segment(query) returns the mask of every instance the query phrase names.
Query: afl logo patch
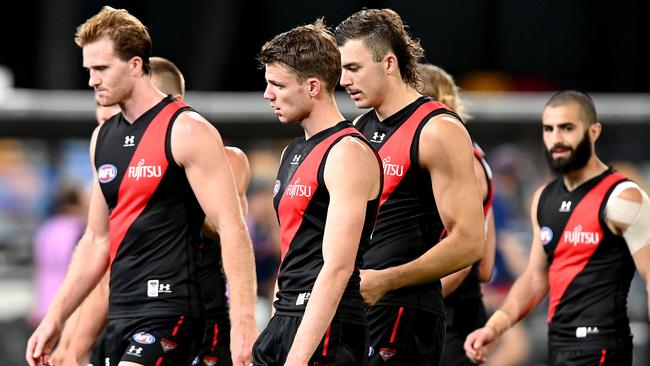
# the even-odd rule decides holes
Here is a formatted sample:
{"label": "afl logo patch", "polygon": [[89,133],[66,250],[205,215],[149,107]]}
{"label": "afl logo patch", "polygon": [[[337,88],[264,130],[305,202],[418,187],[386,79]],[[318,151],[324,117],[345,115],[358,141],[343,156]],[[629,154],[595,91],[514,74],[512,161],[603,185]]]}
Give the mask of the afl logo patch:
{"label": "afl logo patch", "polygon": [[145,332],[139,332],[132,337],[135,342],[142,344],[153,344],[156,340],[155,336]]}
{"label": "afl logo patch", "polygon": [[281,182],[278,180],[277,179],[274,185],[273,194],[274,198],[279,191],[281,186]]}
{"label": "afl logo patch", "polygon": [[101,166],[100,166],[97,171],[99,183],[108,183],[115,179],[117,175],[117,169],[115,165],[111,164],[105,164]]}
{"label": "afl logo patch", "polygon": [[553,232],[551,228],[545,226],[541,228],[540,235],[540,239],[543,245],[545,245],[549,243],[553,238]]}

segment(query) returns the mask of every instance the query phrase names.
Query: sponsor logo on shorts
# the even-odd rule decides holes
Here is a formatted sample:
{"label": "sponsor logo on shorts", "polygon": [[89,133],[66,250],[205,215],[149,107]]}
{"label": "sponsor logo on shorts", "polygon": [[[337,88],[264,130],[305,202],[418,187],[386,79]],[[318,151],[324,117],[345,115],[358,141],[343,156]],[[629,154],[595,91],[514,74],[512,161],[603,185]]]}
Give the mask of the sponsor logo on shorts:
{"label": "sponsor logo on shorts", "polygon": [[600,331],[599,331],[598,327],[593,326],[595,327],[580,327],[576,328],[576,338],[584,338],[591,334],[599,334]]}
{"label": "sponsor logo on shorts", "polygon": [[540,239],[543,245],[545,245],[549,243],[553,238],[553,233],[552,229],[546,226],[545,226],[541,228],[540,233]]}
{"label": "sponsor logo on shorts", "polygon": [[134,345],[133,345],[127,350],[127,354],[129,355],[133,355],[139,357],[141,357],[141,355],[143,348],[141,347],[137,347]]}
{"label": "sponsor logo on shorts", "polygon": [[200,360],[201,359],[197,356],[196,356],[192,363],[192,366],[195,366],[199,364]]}
{"label": "sponsor logo on shorts", "polygon": [[152,344],[155,342],[156,338],[151,334],[144,332],[140,332],[136,334],[131,338],[136,342],[142,344]]}
{"label": "sponsor logo on shorts", "polygon": [[108,183],[115,179],[117,175],[117,169],[115,165],[111,164],[105,164],[101,166],[100,166],[97,171],[98,177],[99,182],[104,184]]}
{"label": "sponsor logo on shorts", "polygon": [[396,349],[392,349],[385,347],[384,348],[380,348],[380,349],[379,353],[383,360],[386,362],[396,354]]}
{"label": "sponsor logo on shorts", "polygon": [[369,350],[368,356],[371,357],[375,354],[375,351],[373,347],[371,346],[370,345]]}
{"label": "sponsor logo on shorts", "polygon": [[170,340],[162,338],[160,342],[164,352],[166,353],[176,348],[178,344]]}

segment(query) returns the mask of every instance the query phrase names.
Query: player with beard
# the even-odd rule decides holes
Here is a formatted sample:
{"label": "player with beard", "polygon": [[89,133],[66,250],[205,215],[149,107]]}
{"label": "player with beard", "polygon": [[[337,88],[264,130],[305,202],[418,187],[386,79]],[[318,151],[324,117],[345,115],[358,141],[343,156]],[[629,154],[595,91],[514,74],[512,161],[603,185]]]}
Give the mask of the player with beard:
{"label": "player with beard", "polygon": [[511,289],[503,305],[492,316],[485,326],[468,335],[464,346],[468,357],[475,363],[485,362],[488,353],[507,329],[530,313],[548,293],[549,297],[548,321],[549,365],[632,365],[632,340],[626,302],[635,266],[648,284],[650,275],[650,203],[646,193],[635,184],[603,163],[595,153],[595,143],[601,134],[602,126],[597,122],[595,108],[590,97],[578,91],[563,91],[553,96],[546,104],[542,119],[544,143],[549,166],[559,177],[538,190],[533,199],[531,214],[533,229],[533,241],[528,265]]}

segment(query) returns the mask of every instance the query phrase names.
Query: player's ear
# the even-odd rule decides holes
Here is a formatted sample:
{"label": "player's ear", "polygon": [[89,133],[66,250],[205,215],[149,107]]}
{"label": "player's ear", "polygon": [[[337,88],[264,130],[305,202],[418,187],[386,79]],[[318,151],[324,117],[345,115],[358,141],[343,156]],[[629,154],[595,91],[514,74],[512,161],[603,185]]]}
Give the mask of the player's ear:
{"label": "player's ear", "polygon": [[323,86],[321,81],[319,79],[315,78],[312,77],[307,79],[308,86],[309,90],[309,94],[312,98],[317,96],[320,92]]}
{"label": "player's ear", "polygon": [[602,124],[598,122],[594,122],[589,128],[589,134],[591,138],[591,141],[596,141],[599,137],[602,132]]}

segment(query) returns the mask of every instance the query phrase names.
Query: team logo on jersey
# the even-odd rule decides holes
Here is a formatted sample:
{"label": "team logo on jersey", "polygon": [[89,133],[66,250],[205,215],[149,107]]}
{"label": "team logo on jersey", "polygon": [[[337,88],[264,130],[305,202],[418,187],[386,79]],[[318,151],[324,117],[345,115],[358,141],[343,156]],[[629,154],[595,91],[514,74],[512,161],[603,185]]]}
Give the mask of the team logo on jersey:
{"label": "team logo on jersey", "polygon": [[212,366],[216,365],[219,359],[217,358],[219,357],[211,356],[204,356],[203,359],[203,363],[207,366]]}
{"label": "team logo on jersey", "polygon": [[571,206],[572,202],[570,201],[562,201],[561,205],[558,211],[561,212],[570,212],[571,210]]}
{"label": "team logo on jersey", "polygon": [[286,195],[293,199],[295,197],[306,197],[308,198],[312,196],[312,187],[309,185],[300,184],[301,179],[302,178],[298,177],[293,184],[288,185],[285,191],[285,195]]}
{"label": "team logo on jersey", "polygon": [[162,170],[161,166],[147,166],[144,159],[140,159],[136,166],[129,166],[128,171],[128,177],[136,180],[137,181],[143,178],[151,178],[155,177],[158,178],[162,176]]}
{"label": "team logo on jersey", "polygon": [[156,340],[155,336],[145,332],[140,332],[136,334],[131,338],[136,342],[142,344],[153,344]]}
{"label": "team logo on jersey", "polygon": [[381,133],[377,131],[375,132],[374,132],[372,137],[370,141],[374,143],[382,143],[384,139],[386,134],[385,133]]}
{"label": "team logo on jersey", "polygon": [[123,145],[125,147],[130,147],[135,146],[134,141],[135,143],[135,136],[125,136],[125,141]]}
{"label": "team logo on jersey", "polygon": [[403,165],[395,164],[391,164],[391,156],[387,156],[382,160],[384,172],[385,177],[386,176],[403,176],[404,172],[404,167]]}
{"label": "team logo on jersey", "polygon": [[273,192],[273,197],[277,196],[276,195],[279,191],[281,187],[281,182],[278,180],[276,180],[274,185]]}
{"label": "team logo on jersey", "polygon": [[97,171],[99,183],[108,183],[115,179],[117,175],[117,169],[115,165],[111,164],[105,164],[101,166],[100,166]]}
{"label": "team logo on jersey", "polygon": [[301,155],[299,154],[295,154],[290,164],[295,165],[299,164],[301,157]]}
{"label": "team logo on jersey", "polygon": [[380,348],[379,354],[385,362],[386,362],[396,354],[396,349],[392,349],[384,347],[385,348]]}
{"label": "team logo on jersey", "polygon": [[540,239],[543,245],[545,245],[549,243],[553,238],[553,233],[552,229],[546,226],[545,226],[541,228],[540,233]]}
{"label": "team logo on jersey", "polygon": [[583,231],[582,225],[577,225],[574,229],[570,231],[568,230],[564,231],[564,241],[575,246],[579,244],[595,245],[600,242],[600,233],[596,232],[591,232]]}
{"label": "team logo on jersey", "polygon": [[170,340],[162,338],[160,343],[162,347],[164,352],[166,353],[176,348],[178,344]]}

